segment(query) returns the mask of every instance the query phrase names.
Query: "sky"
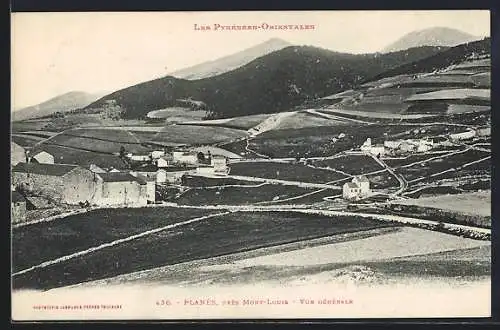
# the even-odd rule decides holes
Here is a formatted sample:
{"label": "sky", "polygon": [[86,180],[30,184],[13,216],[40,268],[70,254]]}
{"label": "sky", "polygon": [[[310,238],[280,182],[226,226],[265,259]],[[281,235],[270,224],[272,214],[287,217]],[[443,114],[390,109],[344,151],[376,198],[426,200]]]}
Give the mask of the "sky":
{"label": "sky", "polygon": [[[237,52],[273,38],[280,38],[296,45],[311,45],[336,51],[354,53],[366,53],[377,52],[409,32],[437,26],[454,28],[479,37],[490,36],[490,11],[469,10],[441,11],[314,11],[292,12],[159,12],[13,13],[11,19],[11,60],[12,108],[16,109],[40,103],[58,95],[71,91],[83,91],[91,93],[109,92],[166,75],[177,70]],[[214,25],[260,25],[264,23],[271,25],[277,24],[314,25],[315,29],[301,30],[278,30],[262,29],[255,31],[214,31]],[[211,26],[211,30],[201,31],[194,28],[195,24]]]}

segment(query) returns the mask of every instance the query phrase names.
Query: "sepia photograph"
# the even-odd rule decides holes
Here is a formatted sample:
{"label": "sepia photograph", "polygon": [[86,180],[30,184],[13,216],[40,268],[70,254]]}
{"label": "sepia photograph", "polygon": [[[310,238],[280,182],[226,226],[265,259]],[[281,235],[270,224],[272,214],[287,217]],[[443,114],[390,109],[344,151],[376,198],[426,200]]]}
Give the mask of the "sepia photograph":
{"label": "sepia photograph", "polygon": [[490,14],[489,10],[331,11],[121,12],[15,12],[11,14],[10,184],[11,188],[11,316],[13,321],[75,320],[338,319],[395,318],[463,318],[491,316],[491,64]]}

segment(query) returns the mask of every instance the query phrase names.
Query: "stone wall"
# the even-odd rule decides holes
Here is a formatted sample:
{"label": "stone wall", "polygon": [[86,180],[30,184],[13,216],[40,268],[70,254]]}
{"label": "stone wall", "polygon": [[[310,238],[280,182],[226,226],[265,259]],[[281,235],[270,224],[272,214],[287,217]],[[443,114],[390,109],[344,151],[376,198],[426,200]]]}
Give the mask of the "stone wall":
{"label": "stone wall", "polygon": [[94,198],[96,191],[98,188],[98,180],[96,174],[88,170],[81,168],[77,168],[64,175],[64,182],[63,199],[66,203],[71,204],[76,204],[87,201],[91,202]]}
{"label": "stone wall", "polygon": [[34,195],[43,197],[56,202],[64,202],[63,196],[64,186],[63,178],[59,176],[51,176],[31,173],[13,172],[12,175],[12,183],[16,188],[18,187],[22,190]]}
{"label": "stone wall", "polygon": [[94,203],[98,205],[147,205],[147,189],[146,185],[140,186],[135,180],[130,182],[103,182],[94,199]]}

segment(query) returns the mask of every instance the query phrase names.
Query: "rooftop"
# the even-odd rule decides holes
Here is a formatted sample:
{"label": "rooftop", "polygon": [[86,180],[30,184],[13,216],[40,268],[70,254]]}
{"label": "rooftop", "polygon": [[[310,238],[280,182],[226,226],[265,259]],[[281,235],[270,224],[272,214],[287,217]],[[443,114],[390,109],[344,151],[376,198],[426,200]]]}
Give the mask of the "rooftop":
{"label": "rooftop", "polygon": [[356,184],[352,182],[348,182],[344,184],[348,186],[346,187],[353,188],[358,188],[360,187]]}
{"label": "rooftop", "polygon": [[362,175],[360,176],[358,176],[356,177],[357,181],[362,182],[369,182],[368,178],[366,176]]}
{"label": "rooftop", "polygon": [[62,176],[70,172],[79,166],[78,165],[56,164],[34,163],[19,163],[12,168],[12,172],[27,173],[39,174],[43,175],[54,176]]}
{"label": "rooftop", "polygon": [[181,166],[169,166],[158,170],[158,171],[173,172],[189,171],[197,168],[195,167],[197,166],[185,166],[187,167]]}
{"label": "rooftop", "polygon": [[42,154],[46,154],[51,155],[51,154],[43,150],[41,150],[33,153],[33,157],[37,157],[35,156]]}
{"label": "rooftop", "polygon": [[133,181],[137,182],[142,185],[142,184],[146,184],[146,181],[140,178],[136,177],[129,173],[123,172],[112,172],[108,173],[100,173],[98,174],[102,179],[105,182],[133,182]]}

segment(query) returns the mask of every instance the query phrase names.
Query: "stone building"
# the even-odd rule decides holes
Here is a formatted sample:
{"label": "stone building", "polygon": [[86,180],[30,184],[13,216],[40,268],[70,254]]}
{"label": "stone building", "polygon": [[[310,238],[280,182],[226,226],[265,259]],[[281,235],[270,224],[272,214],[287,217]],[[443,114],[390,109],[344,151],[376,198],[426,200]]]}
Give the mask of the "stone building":
{"label": "stone building", "polygon": [[11,222],[13,223],[17,223],[25,221],[26,217],[26,201],[24,197],[18,192],[16,191],[12,191],[11,194]]}
{"label": "stone building", "polygon": [[109,173],[102,173],[98,174],[99,180],[99,185],[92,203],[97,205],[104,206],[118,205],[143,206],[147,204],[147,182],[126,172],[111,172]]}
{"label": "stone building", "polygon": [[351,182],[348,182],[343,185],[343,198],[349,200],[354,200],[369,196],[371,194],[370,183],[366,176],[362,175],[361,176],[357,176],[353,178]]}
{"label": "stone building", "polygon": [[146,187],[147,201],[153,203],[156,201],[156,183],[157,173],[155,172],[145,172],[131,171],[130,174],[146,182]]}
{"label": "stone building", "polygon": [[33,195],[47,198],[56,202],[70,204],[78,204],[79,202],[92,201],[97,189],[98,180],[97,175],[89,170],[76,165],[49,164],[39,163],[18,163],[12,170],[12,184],[16,187]]}

